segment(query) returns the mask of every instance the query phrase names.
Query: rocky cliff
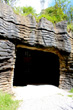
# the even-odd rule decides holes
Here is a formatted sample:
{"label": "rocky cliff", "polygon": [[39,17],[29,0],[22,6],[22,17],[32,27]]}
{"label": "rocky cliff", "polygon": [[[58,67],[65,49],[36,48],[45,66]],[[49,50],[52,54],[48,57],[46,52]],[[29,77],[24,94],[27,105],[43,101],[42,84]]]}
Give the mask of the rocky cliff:
{"label": "rocky cliff", "polygon": [[72,45],[73,47],[73,41],[72,36],[71,38],[67,32],[67,22],[65,21],[60,22],[55,25],[55,26],[49,21],[44,18],[42,18],[39,22],[39,23],[36,22],[35,17],[34,18],[31,14],[25,17],[24,16],[16,15],[13,11],[11,7],[6,4],[0,3],[0,89],[2,89],[9,92],[12,90],[13,83],[13,79],[15,64],[15,59],[16,55],[15,52],[17,48],[18,45],[22,45],[29,48],[33,49],[33,48],[38,50],[39,49],[43,51],[49,51],[58,55],[59,56],[60,68],[60,78],[59,87],[61,88],[65,88],[67,89],[73,87],[73,51]]}
{"label": "rocky cliff", "polygon": [[28,44],[33,46],[38,45],[40,45],[46,47],[54,47],[60,50],[66,51],[67,52],[71,52],[71,43],[69,39],[69,35],[68,35],[66,30],[67,26],[67,22],[63,21],[56,24],[55,27],[55,29],[52,23],[44,18],[42,18],[39,22],[39,23],[36,22],[35,17],[34,18],[31,14],[26,17],[22,16],[19,16],[15,14],[14,13],[10,6],[9,6],[5,4],[5,5],[0,3],[0,34],[1,38],[6,39],[12,40],[12,41],[17,43],[19,41],[25,44]]}

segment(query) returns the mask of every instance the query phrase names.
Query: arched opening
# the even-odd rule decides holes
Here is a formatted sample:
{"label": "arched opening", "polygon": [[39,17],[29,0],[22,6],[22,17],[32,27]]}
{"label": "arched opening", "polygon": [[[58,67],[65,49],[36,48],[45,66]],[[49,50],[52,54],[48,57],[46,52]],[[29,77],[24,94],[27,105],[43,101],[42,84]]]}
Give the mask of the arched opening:
{"label": "arched opening", "polygon": [[17,48],[16,57],[16,61],[15,65],[14,76],[13,85],[16,86],[24,86],[30,84],[36,85],[45,84],[49,84],[57,86],[59,86],[59,60],[58,56],[52,53],[40,51],[32,50],[21,48]]}

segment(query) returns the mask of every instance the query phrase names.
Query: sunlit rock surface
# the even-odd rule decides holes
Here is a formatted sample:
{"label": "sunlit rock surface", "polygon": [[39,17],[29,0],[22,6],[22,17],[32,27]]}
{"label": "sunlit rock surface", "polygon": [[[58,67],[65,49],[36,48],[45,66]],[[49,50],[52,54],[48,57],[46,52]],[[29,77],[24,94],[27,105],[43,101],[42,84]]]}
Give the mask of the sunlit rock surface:
{"label": "sunlit rock surface", "polygon": [[0,88],[6,91],[11,91],[13,84],[13,80],[15,64],[16,53],[17,47],[18,45],[22,45],[22,48],[25,47],[35,50],[40,50],[54,53],[54,54],[58,55],[59,59],[60,66],[59,71],[60,69],[60,78],[59,87],[61,88],[70,89],[72,86],[73,88],[73,39],[67,32],[67,23],[68,22],[64,21],[58,23],[54,26],[51,22],[44,18],[42,18],[39,22],[39,23],[36,22],[35,17],[34,18],[31,14],[25,17],[24,16],[16,15],[13,11],[11,7],[6,4],[0,3]]}

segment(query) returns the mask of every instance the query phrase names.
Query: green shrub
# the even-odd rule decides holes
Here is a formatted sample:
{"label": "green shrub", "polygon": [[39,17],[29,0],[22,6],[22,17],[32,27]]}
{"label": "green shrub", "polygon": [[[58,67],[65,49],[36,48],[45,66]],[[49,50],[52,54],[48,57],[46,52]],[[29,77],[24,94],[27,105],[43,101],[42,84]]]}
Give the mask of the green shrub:
{"label": "green shrub", "polygon": [[[62,9],[63,8],[57,7],[58,9],[55,8],[55,6],[44,9],[46,10],[41,10],[43,11],[39,14],[36,13],[35,9],[30,6],[28,7],[16,7],[13,9],[15,13],[19,15],[26,16],[30,14],[32,14],[32,17],[33,15],[38,23],[39,21],[42,17],[43,17],[50,21],[54,24],[61,21],[66,20],[67,20],[67,15],[65,14],[64,13]],[[71,31],[73,32],[73,24],[72,23],[68,23],[67,28],[68,32]]]}
{"label": "green shrub", "polygon": [[55,21],[53,19],[55,18],[48,15],[42,14],[41,15],[37,17],[37,21],[38,21],[43,17],[52,22]]}
{"label": "green shrub", "polygon": [[19,101],[15,100],[16,101],[12,100],[12,96],[11,95],[6,93],[0,92],[0,110],[16,110],[16,109],[19,105]]}
{"label": "green shrub", "polygon": [[69,24],[68,23],[67,28],[68,31],[72,31],[73,33],[73,24]]}
{"label": "green shrub", "polygon": [[13,9],[16,14],[21,14],[19,15],[25,16],[31,13],[32,15],[36,15],[37,16],[35,9],[30,6],[28,7],[14,7]]}

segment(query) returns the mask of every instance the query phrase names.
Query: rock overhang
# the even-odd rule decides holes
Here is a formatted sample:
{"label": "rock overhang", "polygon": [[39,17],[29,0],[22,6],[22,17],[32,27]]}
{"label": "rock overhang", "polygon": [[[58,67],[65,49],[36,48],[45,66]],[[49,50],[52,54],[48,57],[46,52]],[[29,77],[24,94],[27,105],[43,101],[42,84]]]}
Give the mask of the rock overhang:
{"label": "rock overhang", "polygon": [[34,46],[39,45],[40,47],[40,45],[44,47],[53,47],[58,49],[62,51],[65,51],[69,53],[71,52],[71,44],[68,33],[67,32],[67,22],[65,21],[60,22],[55,25],[55,28],[54,25],[52,23],[45,18],[41,18],[41,20],[37,24],[35,17],[30,14],[28,16],[24,17],[25,16],[16,15],[13,11],[11,7],[6,4],[4,4],[0,3],[0,8],[1,6],[0,11],[0,36],[2,36],[2,38],[12,40],[14,42],[20,41],[22,43],[26,45],[29,44],[27,45]]}

